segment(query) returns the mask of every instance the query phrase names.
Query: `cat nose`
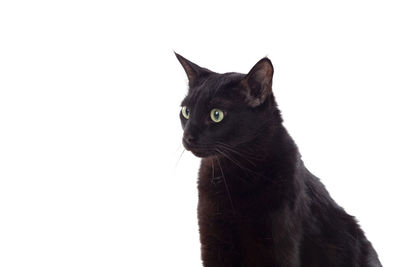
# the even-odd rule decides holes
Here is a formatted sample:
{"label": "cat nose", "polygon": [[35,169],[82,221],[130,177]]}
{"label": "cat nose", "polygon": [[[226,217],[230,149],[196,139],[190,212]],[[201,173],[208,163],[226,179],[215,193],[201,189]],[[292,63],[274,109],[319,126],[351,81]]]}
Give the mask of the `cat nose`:
{"label": "cat nose", "polygon": [[195,137],[191,134],[185,134],[183,138],[185,142],[189,143],[193,143],[195,141]]}

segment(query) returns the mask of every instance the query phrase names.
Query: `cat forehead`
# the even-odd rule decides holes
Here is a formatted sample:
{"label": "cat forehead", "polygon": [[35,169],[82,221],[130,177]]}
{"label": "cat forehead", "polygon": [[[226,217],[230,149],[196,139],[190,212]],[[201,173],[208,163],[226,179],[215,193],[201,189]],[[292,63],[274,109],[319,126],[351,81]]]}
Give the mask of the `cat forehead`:
{"label": "cat forehead", "polygon": [[243,79],[244,75],[237,73],[227,73],[223,74],[215,74],[211,75],[197,84],[197,85],[192,88],[190,88],[188,93],[184,100],[183,99],[182,105],[193,106],[197,103],[202,103],[206,102],[212,104],[224,103],[228,103],[231,95],[234,94],[234,89],[238,86],[239,82]]}

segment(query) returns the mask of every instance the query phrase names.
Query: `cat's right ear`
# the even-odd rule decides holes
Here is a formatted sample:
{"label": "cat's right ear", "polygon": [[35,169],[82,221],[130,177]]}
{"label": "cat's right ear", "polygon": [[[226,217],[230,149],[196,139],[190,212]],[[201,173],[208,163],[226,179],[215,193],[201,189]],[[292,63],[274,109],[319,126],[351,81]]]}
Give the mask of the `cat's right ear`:
{"label": "cat's right ear", "polygon": [[179,62],[180,62],[186,73],[189,81],[189,87],[191,87],[195,85],[195,84],[199,79],[199,78],[204,76],[210,73],[210,71],[197,65],[194,63],[188,60],[182,56],[175,52],[174,52]]}

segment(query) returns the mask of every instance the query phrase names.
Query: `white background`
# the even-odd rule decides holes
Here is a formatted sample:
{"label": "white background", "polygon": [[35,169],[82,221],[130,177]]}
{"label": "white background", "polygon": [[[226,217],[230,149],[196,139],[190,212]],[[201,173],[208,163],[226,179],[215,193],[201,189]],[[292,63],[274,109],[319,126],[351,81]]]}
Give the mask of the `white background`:
{"label": "white background", "polygon": [[186,151],[179,161],[182,150],[179,117],[180,103],[186,92],[186,76],[173,54],[173,49],[200,65],[218,72],[246,72],[262,57],[268,55],[275,65],[274,90],[288,129],[298,145],[308,168],[322,180],[335,200],[358,219],[377,251],[384,266],[400,266],[398,255],[400,232],[399,201],[399,153],[400,149],[399,108],[400,16],[395,1],[314,1],[236,2],[174,1],[1,1],[0,6],[0,266],[201,266],[196,213],[197,198],[196,179],[199,160]]}

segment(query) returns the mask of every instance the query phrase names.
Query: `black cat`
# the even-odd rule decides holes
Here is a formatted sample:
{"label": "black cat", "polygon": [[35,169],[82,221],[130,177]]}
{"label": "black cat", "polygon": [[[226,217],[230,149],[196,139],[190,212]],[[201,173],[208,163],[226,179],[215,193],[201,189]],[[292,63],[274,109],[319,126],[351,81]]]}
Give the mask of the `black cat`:
{"label": "black cat", "polygon": [[318,267],[343,266],[347,267],[366,266],[381,266],[377,254],[354,218],[346,213],[331,197],[321,182],[304,166],[296,145],[282,124],[282,119],[272,91],[273,66],[268,58],[261,59],[247,74],[231,73],[219,74],[199,66],[176,54],[189,79],[189,91],[182,103],[180,118],[184,130],[183,139],[184,147],[195,155],[202,158],[198,181],[199,200],[198,207],[198,218],[200,233],[203,266],[245,266],[252,267],[263,266]]}

